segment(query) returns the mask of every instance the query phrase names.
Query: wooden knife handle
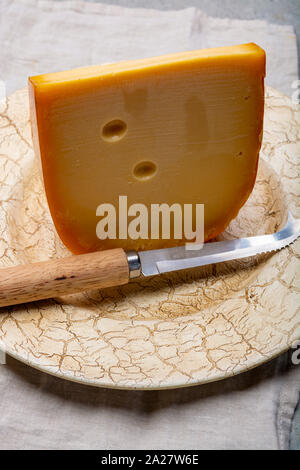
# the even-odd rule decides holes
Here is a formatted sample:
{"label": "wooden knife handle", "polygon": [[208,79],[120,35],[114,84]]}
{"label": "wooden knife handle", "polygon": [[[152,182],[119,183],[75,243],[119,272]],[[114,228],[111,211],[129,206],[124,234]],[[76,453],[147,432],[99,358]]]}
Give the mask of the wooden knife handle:
{"label": "wooden knife handle", "polygon": [[89,289],[110,287],[125,284],[129,282],[129,267],[126,254],[123,249],[113,249],[98,252],[74,256],[43,262],[0,269],[0,307],[23,303],[52,297],[61,295],[74,293]]}

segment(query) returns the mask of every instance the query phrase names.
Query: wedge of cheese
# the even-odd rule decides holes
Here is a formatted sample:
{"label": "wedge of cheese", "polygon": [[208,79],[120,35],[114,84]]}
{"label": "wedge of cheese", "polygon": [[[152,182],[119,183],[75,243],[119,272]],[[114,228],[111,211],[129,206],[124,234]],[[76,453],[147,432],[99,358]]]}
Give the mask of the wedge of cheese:
{"label": "wedge of cheese", "polygon": [[255,181],[262,136],[264,102],[265,52],[255,44],[239,45],[174,54],[155,58],[82,68],[64,72],[46,74],[29,78],[29,85],[33,141],[36,154],[40,157],[45,188],[52,217],[58,233],[65,245],[76,254],[105,248],[120,247],[127,249],[149,249],[183,244],[186,240],[175,239],[171,232],[170,240],[143,238],[135,240],[129,238],[99,240],[96,229],[99,218],[96,214],[97,207],[102,203],[113,204],[118,211],[119,196],[126,196],[128,206],[139,202],[150,208],[151,204],[204,204],[205,241],[215,237],[226,228],[250,195]]}

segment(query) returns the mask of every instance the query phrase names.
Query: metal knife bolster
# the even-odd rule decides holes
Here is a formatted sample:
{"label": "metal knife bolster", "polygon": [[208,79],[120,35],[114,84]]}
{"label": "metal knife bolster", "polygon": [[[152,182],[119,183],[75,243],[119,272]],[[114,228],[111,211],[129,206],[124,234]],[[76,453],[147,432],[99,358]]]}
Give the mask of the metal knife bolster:
{"label": "metal knife bolster", "polygon": [[124,252],[126,253],[129,269],[129,278],[131,279],[135,278],[140,277],[141,273],[141,263],[139,255],[136,251],[132,250]]}
{"label": "metal knife bolster", "polygon": [[137,252],[133,251],[126,251],[129,268],[129,272],[130,278],[137,278],[142,274],[146,276],[156,275],[161,273],[196,267],[253,256],[260,253],[271,252],[281,249],[295,241],[300,235],[300,220],[295,220],[289,211],[287,222],[283,229],[272,234],[256,236],[238,239],[207,243],[199,250],[187,250],[185,246],[170,248]]}

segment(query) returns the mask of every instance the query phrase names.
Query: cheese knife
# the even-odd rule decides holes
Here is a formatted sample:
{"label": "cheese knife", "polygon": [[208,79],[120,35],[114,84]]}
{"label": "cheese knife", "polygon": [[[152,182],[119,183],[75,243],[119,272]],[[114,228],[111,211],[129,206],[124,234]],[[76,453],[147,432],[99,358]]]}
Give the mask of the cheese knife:
{"label": "cheese knife", "polygon": [[300,235],[300,220],[295,220],[290,212],[286,225],[279,231],[272,234],[207,243],[199,250],[187,250],[185,246],[136,252],[132,251],[125,251],[119,248],[79,255],[75,255],[64,258],[0,269],[0,307],[5,307],[17,304],[55,297],[62,295],[76,293],[91,289],[103,288],[127,284],[132,279],[151,276],[159,274],[250,257],[258,254],[280,250],[294,242]]}

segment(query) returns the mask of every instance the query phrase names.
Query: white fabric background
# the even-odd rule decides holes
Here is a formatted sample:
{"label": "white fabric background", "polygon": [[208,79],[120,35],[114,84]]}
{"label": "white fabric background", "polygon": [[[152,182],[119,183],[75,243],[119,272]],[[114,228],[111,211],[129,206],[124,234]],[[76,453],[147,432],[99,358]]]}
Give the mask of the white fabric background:
{"label": "white fabric background", "polygon": [[193,7],[178,11],[163,11],[144,9],[129,9],[117,6],[91,3],[73,0],[59,2],[43,0],[0,0],[0,9],[1,79],[6,80],[8,93],[23,87],[27,80],[28,75],[56,71],[86,65],[146,57],[191,49],[256,42],[267,51],[267,76],[266,83],[291,96],[291,83],[297,78],[297,51],[295,34],[291,26],[273,25],[261,20],[246,21],[208,17],[202,12]]}
{"label": "white fabric background", "polygon": [[[130,449],[146,448],[169,449],[288,449],[291,420],[298,399],[300,386],[300,367],[291,368],[289,357],[286,353],[276,360],[259,368],[228,380],[208,385],[171,391],[143,392],[114,391],[87,387],[57,379],[32,369],[10,358],[0,368],[0,449]],[[297,79],[297,56],[295,34],[290,26],[271,25],[263,21],[245,21],[210,18],[194,8],[168,12],[140,9],[125,9],[120,7],[74,1],[58,2],[39,0],[0,0],[0,79],[4,80],[9,93],[26,85],[28,75],[53,71],[91,64],[144,57],[183,50],[255,41],[267,50],[267,83],[291,96],[291,83]]]}

